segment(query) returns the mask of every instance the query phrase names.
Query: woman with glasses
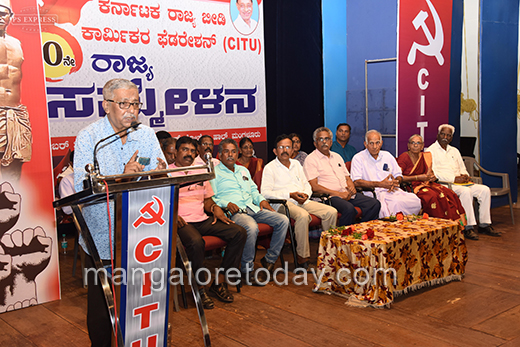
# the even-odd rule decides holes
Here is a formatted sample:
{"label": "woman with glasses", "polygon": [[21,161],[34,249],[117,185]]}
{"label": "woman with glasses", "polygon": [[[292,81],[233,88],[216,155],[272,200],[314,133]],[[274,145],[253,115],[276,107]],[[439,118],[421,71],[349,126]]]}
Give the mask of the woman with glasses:
{"label": "woman with glasses", "polygon": [[240,156],[236,162],[236,164],[241,165],[247,168],[250,173],[252,178],[254,178],[255,174],[263,169],[264,164],[262,159],[254,156],[255,152],[254,151],[253,143],[251,139],[247,137],[243,137],[239,143],[239,150]]}
{"label": "woman with glasses", "polygon": [[304,162],[308,154],[307,153],[300,150],[301,148],[301,138],[300,134],[292,133],[288,136],[292,139],[293,143],[293,153],[290,159],[294,159],[298,161],[302,166],[303,167]]}
{"label": "woman with glasses", "polygon": [[421,199],[423,209],[429,216],[446,219],[457,220],[461,220],[463,224],[466,224],[465,211],[456,193],[450,189],[435,182],[436,178],[432,170],[432,160],[431,153],[427,152],[423,152],[424,144],[422,136],[416,134],[411,136],[408,143],[408,151],[403,153],[398,157],[397,162],[402,169],[403,177],[403,181],[408,182],[412,185],[414,193]]}

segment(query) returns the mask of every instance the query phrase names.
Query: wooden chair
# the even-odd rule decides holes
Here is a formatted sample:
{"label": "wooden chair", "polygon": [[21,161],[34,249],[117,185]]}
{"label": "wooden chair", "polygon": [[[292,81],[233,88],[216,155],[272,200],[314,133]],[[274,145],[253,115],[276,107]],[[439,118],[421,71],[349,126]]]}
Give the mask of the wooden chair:
{"label": "wooden chair", "polygon": [[[472,177],[472,181],[476,183],[482,183],[482,178],[478,175],[482,172],[490,176],[501,177],[502,179],[502,187],[498,188],[490,188],[492,197],[508,195],[510,211],[511,215],[512,223],[514,226],[514,216],[509,177],[508,173],[504,173],[492,172],[483,168],[473,157],[464,156],[463,159],[467,170],[470,176]],[[473,178],[476,178],[475,181]]]}

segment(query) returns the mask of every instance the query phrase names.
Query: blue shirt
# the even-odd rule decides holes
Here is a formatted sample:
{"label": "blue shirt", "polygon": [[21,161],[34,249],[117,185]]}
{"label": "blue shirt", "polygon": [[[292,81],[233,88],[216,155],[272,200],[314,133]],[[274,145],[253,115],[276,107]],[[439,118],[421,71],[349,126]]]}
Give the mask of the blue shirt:
{"label": "blue shirt", "polygon": [[337,140],[335,140],[332,145],[330,149],[332,151],[337,153],[343,158],[344,162],[348,162],[352,160],[353,156],[357,153],[357,150],[352,146],[347,143],[344,148],[339,144]]}
{"label": "blue shirt", "polygon": [[215,167],[215,179],[211,180],[210,182],[214,192],[214,201],[221,207],[227,207],[229,202],[236,204],[239,208],[244,209],[248,207],[256,213],[261,210],[258,206],[265,198],[259,193],[257,185],[253,181],[247,168],[234,164],[234,172],[230,170],[223,164],[220,164]]}
{"label": "blue shirt", "polygon": [[[141,125],[135,130],[131,130],[124,145],[118,135],[98,146],[97,158],[101,174],[106,175],[123,174],[125,166],[136,150],[140,150],[137,156],[150,158],[150,163],[144,167],[144,171],[154,170],[158,163],[157,157],[166,160],[161,150],[159,143],[153,130],[147,126]],[[86,175],[85,166],[93,163],[93,152],[95,144],[100,140],[115,132],[106,116],[81,130],[76,138],[74,157],[74,183],[76,192],[83,191],[83,181]],[[85,205],[83,209],[83,215],[94,240],[101,259],[110,259],[109,224],[106,202],[98,202],[91,204]],[[110,201],[110,211],[112,238],[114,234],[114,202]],[[89,250],[80,234],[80,243],[85,251]]]}

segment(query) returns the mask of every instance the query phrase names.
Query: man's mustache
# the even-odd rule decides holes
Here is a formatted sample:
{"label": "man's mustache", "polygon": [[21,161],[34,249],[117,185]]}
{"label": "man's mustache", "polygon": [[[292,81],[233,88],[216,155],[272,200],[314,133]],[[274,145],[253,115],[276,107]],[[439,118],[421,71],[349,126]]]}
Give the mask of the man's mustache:
{"label": "man's mustache", "polygon": [[185,160],[189,160],[193,161],[194,159],[191,155],[187,155],[182,158]]}

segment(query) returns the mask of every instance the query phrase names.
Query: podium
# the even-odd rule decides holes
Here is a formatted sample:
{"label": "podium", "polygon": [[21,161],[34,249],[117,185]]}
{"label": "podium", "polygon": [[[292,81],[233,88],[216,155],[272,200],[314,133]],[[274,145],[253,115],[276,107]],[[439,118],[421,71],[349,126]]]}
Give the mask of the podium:
{"label": "podium", "polygon": [[[169,346],[171,337],[170,329],[174,329],[169,322],[173,310],[170,300],[170,280],[175,264],[177,250],[186,270],[186,274],[192,274],[191,267],[181,242],[177,237],[177,224],[179,193],[180,187],[213,179],[215,176],[212,162],[208,159],[208,164],[188,167],[126,174],[104,176],[94,172],[91,166],[84,183],[84,190],[53,202],[54,208],[72,205],[75,224],[86,244],[88,253],[94,261],[98,278],[102,286],[117,346],[143,347],[148,346]],[[104,266],[82,212],[85,205],[96,203],[108,203],[107,199],[115,201],[115,217],[114,244],[112,245],[114,266],[107,270]],[[199,316],[205,346],[211,346],[208,328],[196,281],[192,278],[191,285]],[[200,173],[169,177],[168,172],[189,171],[195,170]]]}

